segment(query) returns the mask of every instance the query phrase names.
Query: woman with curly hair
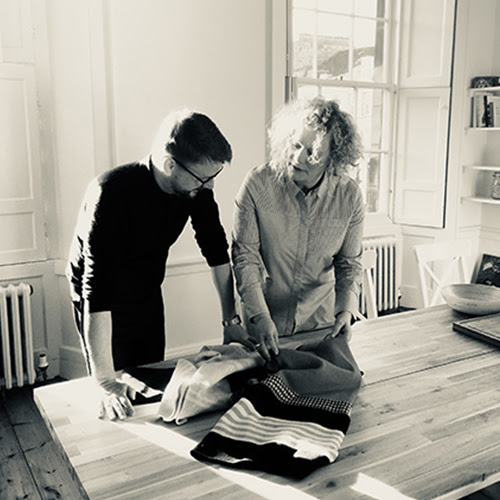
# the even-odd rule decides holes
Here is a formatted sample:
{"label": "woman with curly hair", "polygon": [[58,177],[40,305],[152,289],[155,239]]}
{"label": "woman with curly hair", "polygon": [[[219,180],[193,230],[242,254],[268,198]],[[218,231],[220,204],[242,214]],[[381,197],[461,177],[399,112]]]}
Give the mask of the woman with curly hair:
{"label": "woman with curly hair", "polygon": [[362,277],[361,265],[364,206],[361,192],[356,182],[344,173],[349,166],[356,166],[361,156],[361,140],[351,116],[340,109],[336,101],[318,97],[310,100],[299,100],[288,104],[275,116],[269,129],[270,161],[251,170],[245,179],[236,198],[232,250],[233,265],[249,336],[262,356],[267,360],[279,353],[278,338],[301,332],[331,327],[328,335],[334,338],[342,333],[349,339],[351,322],[358,305],[359,287]]}

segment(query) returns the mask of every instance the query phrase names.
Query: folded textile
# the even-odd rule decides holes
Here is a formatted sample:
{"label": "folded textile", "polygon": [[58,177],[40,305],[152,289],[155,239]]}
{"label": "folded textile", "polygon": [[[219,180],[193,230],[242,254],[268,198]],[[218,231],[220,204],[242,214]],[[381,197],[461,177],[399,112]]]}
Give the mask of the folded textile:
{"label": "folded textile", "polygon": [[266,366],[271,373],[259,383],[248,387],[242,397],[225,413],[214,427],[191,452],[192,456],[200,460],[213,462],[237,468],[254,469],[297,478],[303,478],[318,468],[333,462],[337,458],[341,444],[349,426],[351,409],[361,383],[361,374],[349,348],[346,337],[342,335],[332,339],[325,340],[310,350],[294,350],[282,349],[274,361]]}
{"label": "folded textile", "polygon": [[169,381],[174,370],[173,368],[151,368],[138,366],[126,368],[120,378],[122,382],[126,383],[136,390],[135,398],[131,400],[132,405],[136,406],[160,401],[163,395],[163,392]]}
{"label": "folded textile", "polygon": [[130,367],[125,369],[124,372],[128,374],[153,389],[161,391],[164,391],[173,374],[174,368],[170,367],[153,368],[141,366],[136,367]]}
{"label": "folded textile", "polygon": [[180,359],[164,392],[159,409],[159,414],[165,422],[175,421],[178,425],[185,423],[187,419],[201,413],[223,409],[227,409],[231,405],[233,398],[233,389],[230,383],[230,376],[237,373],[256,368],[264,364],[263,360],[257,352],[250,351],[240,344],[231,345],[207,346],[203,348],[194,360]]}

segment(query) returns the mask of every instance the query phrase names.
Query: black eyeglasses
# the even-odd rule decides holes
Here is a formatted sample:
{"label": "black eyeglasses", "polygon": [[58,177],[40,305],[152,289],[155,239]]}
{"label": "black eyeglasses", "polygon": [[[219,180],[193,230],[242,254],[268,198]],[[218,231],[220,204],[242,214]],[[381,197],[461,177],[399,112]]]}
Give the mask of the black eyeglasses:
{"label": "black eyeglasses", "polygon": [[206,179],[201,178],[195,174],[179,161],[174,157],[172,155],[172,157],[177,164],[184,170],[188,173],[200,183],[200,188],[201,188],[212,180],[216,177],[222,172],[223,168],[223,167],[215,174],[211,176]]}

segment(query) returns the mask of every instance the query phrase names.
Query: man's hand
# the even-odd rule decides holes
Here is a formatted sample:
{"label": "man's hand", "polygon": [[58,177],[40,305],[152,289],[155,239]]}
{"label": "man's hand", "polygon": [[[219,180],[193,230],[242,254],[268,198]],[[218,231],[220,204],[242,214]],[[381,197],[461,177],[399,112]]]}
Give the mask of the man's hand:
{"label": "man's hand", "polygon": [[237,324],[224,327],[223,334],[223,343],[228,344],[232,342],[237,342],[243,345],[252,350],[255,350],[254,344],[251,341],[246,331],[242,327],[242,326]]}
{"label": "man's hand", "polygon": [[352,335],[351,323],[352,315],[349,311],[344,311],[336,315],[336,321],[333,327],[332,332],[325,336],[325,338],[334,338],[341,334],[347,336],[347,340],[350,340]]}
{"label": "man's hand", "polygon": [[106,418],[110,420],[116,420],[114,419],[124,420],[126,417],[134,414],[134,410],[130,401],[134,399],[136,391],[126,384],[115,379],[106,379],[108,380],[99,381],[99,385],[102,391],[98,418]]}
{"label": "man's hand", "polygon": [[162,394],[162,391],[157,390],[150,387],[125,372],[121,376],[119,380],[110,378],[98,382],[102,392],[100,404],[99,418],[105,418],[112,420],[118,419],[123,421],[126,417],[134,414],[134,410],[131,401],[135,400],[137,392],[147,398]]}
{"label": "man's hand", "polygon": [[279,355],[278,338],[278,333],[275,325],[269,314],[264,313],[256,316],[251,319],[251,339],[254,344],[254,346],[266,361],[270,361],[272,355]]}

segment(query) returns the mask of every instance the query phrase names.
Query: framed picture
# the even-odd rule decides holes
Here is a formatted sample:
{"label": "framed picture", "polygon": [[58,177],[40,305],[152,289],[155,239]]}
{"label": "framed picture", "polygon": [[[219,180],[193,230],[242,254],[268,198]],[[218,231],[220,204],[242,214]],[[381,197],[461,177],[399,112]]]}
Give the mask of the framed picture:
{"label": "framed picture", "polygon": [[475,281],[476,283],[481,284],[493,285],[500,288],[500,257],[487,254],[483,254],[482,258]]}

